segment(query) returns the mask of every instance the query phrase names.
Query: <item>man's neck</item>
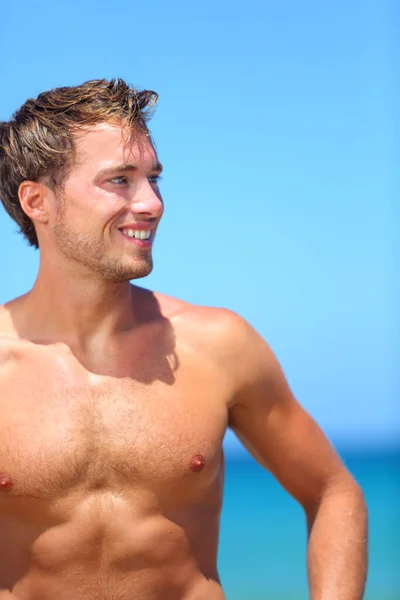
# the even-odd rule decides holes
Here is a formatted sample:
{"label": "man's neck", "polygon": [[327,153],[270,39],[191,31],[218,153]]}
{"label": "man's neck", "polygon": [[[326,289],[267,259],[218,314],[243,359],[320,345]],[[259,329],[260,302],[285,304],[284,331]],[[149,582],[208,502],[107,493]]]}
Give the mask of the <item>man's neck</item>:
{"label": "man's neck", "polygon": [[22,310],[16,310],[15,327],[22,337],[43,343],[62,342],[83,350],[92,346],[103,346],[116,338],[120,334],[133,328],[137,322],[134,297],[136,289],[129,282],[115,283],[93,278],[83,280],[78,278],[66,277],[62,275],[49,277],[40,270],[36,281],[31,291],[21,298]]}

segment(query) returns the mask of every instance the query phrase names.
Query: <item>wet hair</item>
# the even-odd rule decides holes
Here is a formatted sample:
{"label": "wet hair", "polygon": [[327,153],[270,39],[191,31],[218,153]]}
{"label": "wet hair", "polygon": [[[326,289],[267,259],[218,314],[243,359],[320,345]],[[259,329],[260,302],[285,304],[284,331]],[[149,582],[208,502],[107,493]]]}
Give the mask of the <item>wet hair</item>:
{"label": "wet hair", "polygon": [[20,184],[25,180],[46,183],[54,189],[61,187],[74,163],[75,155],[74,130],[81,127],[89,127],[102,123],[121,123],[130,132],[143,132],[148,134],[147,123],[159,96],[151,90],[138,91],[121,79],[104,80],[89,80],[81,85],[56,88],[42,93],[35,99],[28,99],[8,122],[0,122],[0,198],[6,211],[17,224],[30,245],[38,247],[38,240],[33,222],[21,208],[18,195]]}

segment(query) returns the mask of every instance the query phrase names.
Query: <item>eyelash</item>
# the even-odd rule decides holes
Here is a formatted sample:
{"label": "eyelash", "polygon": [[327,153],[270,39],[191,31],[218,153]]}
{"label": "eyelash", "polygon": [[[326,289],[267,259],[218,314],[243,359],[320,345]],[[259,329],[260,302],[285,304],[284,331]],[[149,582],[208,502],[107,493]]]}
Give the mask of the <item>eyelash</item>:
{"label": "eyelash", "polygon": [[122,183],[127,183],[127,178],[124,176],[118,176],[113,178],[109,181],[112,183],[116,183],[116,180],[123,180]]}
{"label": "eyelash", "polygon": [[[124,180],[119,183],[117,183],[117,185],[124,184],[128,183],[128,179],[124,176],[117,176],[110,180],[112,183],[116,183],[116,180]],[[158,184],[162,178],[160,175],[153,175],[155,176],[150,176],[148,179],[150,183],[157,185],[159,185]]]}

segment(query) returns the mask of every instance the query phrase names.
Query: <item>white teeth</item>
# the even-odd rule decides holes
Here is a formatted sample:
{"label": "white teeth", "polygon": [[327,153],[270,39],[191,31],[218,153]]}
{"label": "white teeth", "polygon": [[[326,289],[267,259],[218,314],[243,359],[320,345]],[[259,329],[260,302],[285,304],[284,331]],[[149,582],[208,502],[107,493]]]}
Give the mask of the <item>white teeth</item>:
{"label": "white teeth", "polygon": [[124,233],[130,237],[137,239],[145,240],[150,238],[151,234],[151,230],[140,230],[126,229],[128,230],[124,230]]}

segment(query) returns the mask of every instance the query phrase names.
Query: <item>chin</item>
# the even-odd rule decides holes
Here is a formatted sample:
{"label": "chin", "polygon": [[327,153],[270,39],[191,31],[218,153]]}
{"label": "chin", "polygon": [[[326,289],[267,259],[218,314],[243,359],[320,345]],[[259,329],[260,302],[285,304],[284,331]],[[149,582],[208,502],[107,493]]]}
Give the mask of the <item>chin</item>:
{"label": "chin", "polygon": [[135,264],[134,268],[132,269],[130,279],[137,279],[145,277],[151,273],[153,269],[153,263],[152,259],[148,260],[142,261],[139,263]]}
{"label": "chin", "polygon": [[150,268],[148,269],[139,271],[132,274],[131,275],[129,278],[129,280],[141,279],[147,276],[152,272],[152,268]]}
{"label": "chin", "polygon": [[112,281],[116,283],[121,283],[130,281],[136,279],[144,278],[151,273],[153,269],[153,265],[152,261],[142,261],[142,262],[127,266],[122,265],[111,270],[106,270],[102,273],[105,280]]}

